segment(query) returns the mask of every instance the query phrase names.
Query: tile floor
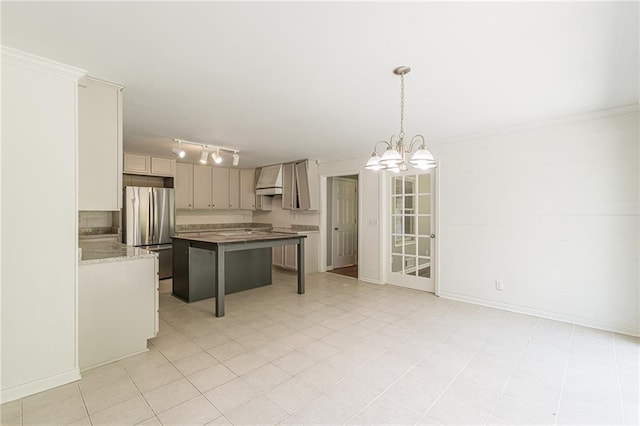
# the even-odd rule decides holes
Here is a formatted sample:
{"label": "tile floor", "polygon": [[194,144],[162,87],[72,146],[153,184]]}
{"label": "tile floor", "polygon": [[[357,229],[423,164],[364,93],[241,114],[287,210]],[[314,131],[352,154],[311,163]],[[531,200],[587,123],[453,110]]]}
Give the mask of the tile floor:
{"label": "tile floor", "polygon": [[165,293],[161,297],[161,332],[149,343],[149,352],[83,372],[83,380],[2,405],[2,425],[91,425],[344,424],[552,424],[639,424],[639,340],[630,337],[438,298],[433,295],[390,286],[371,285],[334,274],[314,274],[307,277],[307,295],[295,294],[295,274],[277,271],[272,286],[231,295],[227,297],[227,317],[214,318],[212,299],[188,305]]}

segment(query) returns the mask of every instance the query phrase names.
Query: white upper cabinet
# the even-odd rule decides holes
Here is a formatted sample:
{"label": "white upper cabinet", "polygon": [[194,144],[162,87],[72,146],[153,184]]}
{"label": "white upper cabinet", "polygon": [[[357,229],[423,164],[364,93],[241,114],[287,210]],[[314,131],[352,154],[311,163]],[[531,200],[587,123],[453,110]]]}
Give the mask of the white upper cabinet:
{"label": "white upper cabinet", "polygon": [[229,169],[225,168],[215,167],[213,169],[213,199],[212,208],[218,210],[228,210],[230,207],[230,178]]}
{"label": "white upper cabinet", "polygon": [[79,194],[78,205],[78,210],[94,210],[113,211],[121,209],[122,167],[122,86],[93,78],[88,77],[79,83],[78,94],[78,190]]}
{"label": "white upper cabinet", "polygon": [[175,205],[176,209],[184,209],[193,210],[193,165],[182,163],[176,163],[176,173],[174,185],[175,187]]}
{"label": "white upper cabinet", "polygon": [[124,153],[124,173],[133,174],[159,176],[174,177],[176,172],[176,163],[174,159],[148,156],[128,153]]}
{"label": "white upper cabinet", "polygon": [[193,165],[193,203],[194,209],[212,209],[212,166]]}
{"label": "white upper cabinet", "polygon": [[175,159],[171,159],[155,157],[150,157],[150,175],[159,176],[175,176],[175,167],[176,163]]}
{"label": "white upper cabinet", "polygon": [[240,199],[240,209],[247,210],[255,210],[255,169],[241,169],[240,172],[240,185],[239,189]]}
{"label": "white upper cabinet", "polygon": [[307,160],[291,163],[283,164],[283,185],[282,208],[290,210],[318,210],[319,206],[319,182],[318,167],[316,161]]}
{"label": "white upper cabinet", "polygon": [[240,209],[240,169],[229,169],[229,208],[233,210]]}

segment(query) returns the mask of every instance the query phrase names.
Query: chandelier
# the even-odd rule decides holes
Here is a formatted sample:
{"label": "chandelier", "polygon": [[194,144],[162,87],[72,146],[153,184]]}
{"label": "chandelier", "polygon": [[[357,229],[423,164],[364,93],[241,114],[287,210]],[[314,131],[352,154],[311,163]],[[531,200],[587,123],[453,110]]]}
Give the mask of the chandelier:
{"label": "chandelier", "polygon": [[[407,66],[400,66],[393,70],[394,74],[399,75],[401,80],[400,101],[400,131],[397,137],[393,134],[389,141],[383,140],[378,142],[374,145],[374,149],[370,158],[367,162],[365,168],[371,170],[386,170],[394,172],[407,171],[411,166],[417,169],[424,170],[437,167],[433,156],[426,146],[426,141],[424,136],[418,134],[413,137],[408,145],[404,142],[404,76],[412,70]],[[381,157],[377,152],[377,148],[380,143],[386,145],[386,149]]]}

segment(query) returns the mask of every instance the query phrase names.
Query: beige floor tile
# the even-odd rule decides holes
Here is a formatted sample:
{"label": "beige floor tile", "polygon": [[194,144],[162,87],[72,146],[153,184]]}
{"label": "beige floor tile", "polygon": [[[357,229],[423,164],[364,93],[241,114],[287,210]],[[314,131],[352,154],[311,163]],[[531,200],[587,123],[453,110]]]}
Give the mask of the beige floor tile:
{"label": "beige floor tile", "polygon": [[268,391],[265,395],[279,406],[290,414],[294,413],[311,401],[321,395],[320,393],[314,389],[302,383],[295,378],[292,378],[275,387]]}
{"label": "beige floor tile", "polygon": [[187,379],[183,378],[165,385],[164,385],[142,395],[155,413],[161,413],[181,403],[192,399],[200,394],[200,393]]}
{"label": "beige floor tile", "polygon": [[407,407],[418,413],[423,414],[428,410],[438,397],[439,393],[410,380],[405,378],[401,378],[382,394],[385,397],[391,399],[398,403]]}
{"label": "beige floor tile", "polygon": [[427,413],[428,417],[444,425],[473,425],[484,424],[487,420],[489,414],[487,411],[474,409],[455,399],[451,398],[437,400]]}
{"label": "beige floor tile", "polygon": [[513,424],[525,425],[526,424],[553,424],[556,420],[557,414],[555,408],[551,409],[534,405],[530,401],[516,397],[504,395],[499,398],[493,411],[493,417],[507,421]]}
{"label": "beige floor tile", "polygon": [[144,393],[183,377],[183,376],[171,363],[150,369],[134,373],[131,373],[131,377],[140,391]]}
{"label": "beige floor tile", "polygon": [[219,332],[212,332],[214,333],[209,333],[198,337],[193,339],[193,342],[202,348],[206,350],[219,345],[230,341],[231,339],[223,333]]}
{"label": "beige floor tile", "polygon": [[265,365],[242,376],[242,377],[247,383],[263,392],[264,392],[272,388],[289,379],[291,376],[279,368],[272,364],[267,364]]}
{"label": "beige floor tile", "polygon": [[84,402],[90,415],[123,402],[134,398],[140,396],[140,392],[133,382],[127,377],[126,379],[112,384],[107,385],[101,388],[92,388],[87,391],[83,391]]}
{"label": "beige floor tile", "polygon": [[260,357],[269,361],[273,361],[287,354],[293,350],[279,343],[275,342],[271,342],[256,349],[255,349],[254,353]]}
{"label": "beige floor tile", "polygon": [[175,361],[186,357],[194,354],[201,351],[200,347],[194,343],[189,341],[190,342],[179,343],[179,344],[159,349],[162,354],[170,361]]}
{"label": "beige floor tile", "polygon": [[324,395],[347,409],[349,414],[354,415],[370,403],[381,394],[381,392],[350,377],[341,381],[327,390]]}
{"label": "beige floor tile", "polygon": [[215,426],[213,425],[220,426],[233,426],[233,425],[227,418],[223,416],[219,416],[219,417],[206,424],[206,425],[211,426]]}
{"label": "beige floor tile", "polygon": [[284,371],[291,375],[296,375],[301,372],[317,364],[317,361],[297,351],[291,351],[285,355],[273,361],[272,363]]}
{"label": "beige floor tile", "polygon": [[191,375],[186,378],[201,392],[206,392],[220,385],[237,378],[237,375],[221,364],[217,364]]}
{"label": "beige floor tile", "polygon": [[218,360],[222,362],[226,360],[234,357],[248,351],[248,349],[236,342],[231,340],[224,343],[208,349],[207,352]]}
{"label": "beige floor tile", "polygon": [[9,420],[15,420],[16,418],[21,422],[22,408],[22,400],[19,399],[14,401],[2,404],[0,407],[0,420],[3,424],[9,422]]}
{"label": "beige floor tile", "polygon": [[168,410],[157,416],[164,426],[174,425],[179,426],[197,426],[204,425],[221,416],[221,414],[203,395],[183,403]]}
{"label": "beige floor tile", "polygon": [[382,391],[386,389],[399,379],[400,374],[393,374],[383,369],[372,363],[369,363],[356,371],[351,377],[362,382],[367,385],[372,387],[378,391]]}
{"label": "beige floor tile", "polygon": [[138,422],[136,426],[160,426],[162,425],[158,418],[154,416],[139,423]]}
{"label": "beige floor tile", "polygon": [[322,361],[334,355],[339,352],[339,349],[323,342],[315,341],[298,349],[298,353],[299,352],[317,361]]}
{"label": "beige floor tile", "polygon": [[368,406],[355,418],[348,424],[359,425],[381,425],[385,424],[410,425],[415,423],[421,418],[420,414],[402,405],[397,402],[383,396],[377,399]]}
{"label": "beige floor tile", "polygon": [[81,396],[78,383],[71,383],[69,384],[54,388],[22,399],[22,409],[25,414],[28,414],[34,411],[39,410],[51,405],[60,404],[70,399],[76,399],[81,398]]}
{"label": "beige floor tile", "polygon": [[124,367],[129,373],[138,373],[145,370],[152,369],[167,364],[169,362],[163,354],[156,349],[154,349],[119,361],[118,363]]}
{"label": "beige floor tile", "polygon": [[283,424],[296,425],[334,425],[345,424],[352,415],[347,409],[335,401],[324,396],[321,396],[304,407],[293,416],[287,419]]}
{"label": "beige floor tile", "polygon": [[273,402],[264,396],[261,396],[246,403],[225,415],[233,425],[272,425],[276,424],[283,419],[287,417],[287,413]]}
{"label": "beige floor tile", "polygon": [[45,405],[40,408],[33,406],[30,407],[29,411],[23,411],[22,422],[23,425],[44,425],[57,423],[62,424],[69,424],[84,418],[87,416],[87,412],[79,393],[78,395]]}
{"label": "beige floor tile", "polygon": [[563,395],[560,401],[558,414],[563,417],[569,419],[571,423],[576,422],[581,422],[591,424],[621,424],[623,421],[623,409],[621,403],[613,398],[606,400],[595,401],[590,399],[586,400],[581,400]]}
{"label": "beige floor tile", "polygon": [[120,382],[124,382],[129,380],[129,375],[123,366],[118,362],[114,362],[101,367],[81,371],[82,380],[78,383],[82,392],[85,393],[89,392]]}
{"label": "beige floor tile", "polygon": [[307,385],[321,392],[325,391],[330,387],[345,377],[339,370],[327,365],[322,364],[318,364],[305,370],[297,375],[296,378]]}
{"label": "beige floor tile", "polygon": [[183,375],[187,376],[219,363],[218,361],[205,351],[200,351],[186,357],[172,362],[172,363]]}
{"label": "beige floor tile", "polygon": [[223,413],[227,413],[240,406],[259,395],[260,389],[250,385],[240,378],[236,378],[205,393],[204,395],[217,409]]}
{"label": "beige floor tile", "polygon": [[237,375],[242,375],[254,370],[266,364],[267,360],[261,358],[257,355],[249,352],[250,353],[243,353],[232,358],[226,360],[222,363]]}
{"label": "beige floor tile", "polygon": [[112,407],[91,415],[91,421],[94,426],[105,425],[120,425],[118,426],[134,425],[154,416],[154,414],[144,399],[140,396],[121,403]]}

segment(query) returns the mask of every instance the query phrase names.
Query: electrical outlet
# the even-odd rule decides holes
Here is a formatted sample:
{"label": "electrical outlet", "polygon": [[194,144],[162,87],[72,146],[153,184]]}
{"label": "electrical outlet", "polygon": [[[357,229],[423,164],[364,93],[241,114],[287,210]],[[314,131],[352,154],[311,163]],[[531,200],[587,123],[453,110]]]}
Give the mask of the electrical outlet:
{"label": "electrical outlet", "polygon": [[495,282],[496,290],[501,291],[505,290],[504,289],[504,282],[501,280],[495,280]]}

